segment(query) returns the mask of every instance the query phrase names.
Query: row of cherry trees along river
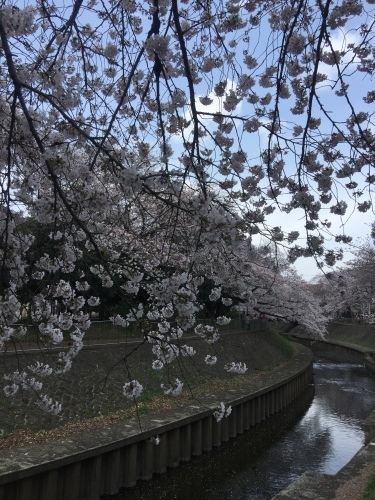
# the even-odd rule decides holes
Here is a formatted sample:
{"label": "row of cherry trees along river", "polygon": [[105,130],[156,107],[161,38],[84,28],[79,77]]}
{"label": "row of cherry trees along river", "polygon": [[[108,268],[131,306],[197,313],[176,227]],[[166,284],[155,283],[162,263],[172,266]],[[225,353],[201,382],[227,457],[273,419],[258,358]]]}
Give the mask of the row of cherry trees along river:
{"label": "row of cherry trees along river", "polygon": [[[4,393],[10,397],[27,390],[40,408],[58,414],[61,405],[43,391],[43,377],[66,374],[81,349],[85,332],[90,326],[90,312],[98,310],[104,300],[111,309],[111,321],[125,330],[136,323],[154,355],[153,368],[161,370],[180,356],[194,355],[193,349],[184,343],[184,335],[193,330],[210,345],[218,338],[217,328],[201,319],[209,310],[218,325],[227,324],[234,305],[274,319],[298,322],[314,333],[323,333],[328,315],[321,302],[287,265],[300,258],[315,257],[318,268],[327,274],[344,253],[339,246],[352,243],[343,225],[338,234],[330,228],[334,217],[344,222],[347,213],[372,211],[375,154],[374,147],[374,0],[228,0],[146,0],[70,0],[2,1],[0,9],[0,157],[1,179],[0,212],[0,343],[3,350],[11,343],[21,345],[27,330],[20,322],[20,310],[28,310],[28,321],[37,327],[36,338],[41,345],[58,346],[68,336],[71,348],[57,353],[54,364],[34,363],[6,376]],[[278,211],[285,221],[295,213],[303,220],[303,231],[286,231],[271,221]],[[124,380],[123,395],[132,399],[142,393],[142,380]],[[162,386],[168,394],[179,394],[183,383]],[[238,361],[224,368],[242,374],[247,367]],[[337,242],[338,248],[326,248],[326,237]],[[215,355],[206,355],[207,364],[216,363]],[[217,410],[219,419],[226,409]]]}

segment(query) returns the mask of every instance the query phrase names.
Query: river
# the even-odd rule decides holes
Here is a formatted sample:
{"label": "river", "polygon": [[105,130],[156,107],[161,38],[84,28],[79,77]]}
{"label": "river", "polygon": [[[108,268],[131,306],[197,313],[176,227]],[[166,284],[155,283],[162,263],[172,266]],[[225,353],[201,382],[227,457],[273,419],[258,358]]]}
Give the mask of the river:
{"label": "river", "polygon": [[151,482],[142,482],[134,488],[124,490],[110,499],[117,500],[156,500],[163,499],[189,500],[193,499],[206,500],[268,500],[307,470],[312,470],[333,475],[344,466],[364,444],[364,435],[360,424],[375,408],[375,380],[359,365],[318,360],[314,364],[315,392],[313,386],[302,398],[282,412],[259,424],[249,431],[214,450],[158,477]]}

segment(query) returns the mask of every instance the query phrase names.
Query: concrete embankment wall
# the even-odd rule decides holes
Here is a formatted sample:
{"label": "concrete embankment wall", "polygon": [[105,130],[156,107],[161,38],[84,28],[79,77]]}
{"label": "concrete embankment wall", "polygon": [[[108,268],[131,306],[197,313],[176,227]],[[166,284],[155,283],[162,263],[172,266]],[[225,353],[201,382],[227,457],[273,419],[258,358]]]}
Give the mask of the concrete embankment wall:
{"label": "concrete embankment wall", "polygon": [[[218,446],[248,429],[273,414],[283,409],[305,391],[312,382],[312,352],[301,345],[296,345],[294,355],[289,363],[248,382],[248,391],[230,390],[224,403],[232,405],[232,414],[218,423],[212,415],[218,404],[217,396],[206,397],[204,401],[160,416],[144,416],[137,420],[117,424],[51,443],[20,449],[3,451],[0,456],[0,500],[94,500],[105,494],[115,494],[122,486],[129,487],[134,485],[138,479],[149,480],[154,473],[159,474],[165,472],[168,467],[174,467]],[[152,438],[159,436],[160,444],[155,446]]]}
{"label": "concrete embankment wall", "polygon": [[336,361],[342,361],[352,363],[363,363],[368,370],[375,373],[375,351],[359,346],[346,345],[332,341],[310,339],[294,335],[290,335],[289,338],[310,348],[316,356],[321,356]]}
{"label": "concrete embankment wall", "polygon": [[332,342],[320,340],[313,340],[305,338],[293,336],[294,337],[290,337],[295,341],[300,343],[308,347],[312,350],[315,355],[320,356],[327,357],[332,360],[337,361],[344,361],[354,363],[362,363],[364,360],[364,353],[360,350]]}

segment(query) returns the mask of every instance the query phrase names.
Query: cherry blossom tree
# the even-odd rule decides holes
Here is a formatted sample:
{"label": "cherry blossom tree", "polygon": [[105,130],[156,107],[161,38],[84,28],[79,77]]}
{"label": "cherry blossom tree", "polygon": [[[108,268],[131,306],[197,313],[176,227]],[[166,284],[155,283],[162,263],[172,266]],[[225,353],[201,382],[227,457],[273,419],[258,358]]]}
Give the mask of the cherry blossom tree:
{"label": "cherry blossom tree", "polygon": [[359,319],[370,314],[373,309],[375,294],[375,250],[373,242],[369,238],[352,245],[352,252],[353,258],[346,262],[339,268],[324,275],[315,277],[315,284],[311,286],[313,293],[327,317],[332,318],[339,316]]}
{"label": "cherry blossom tree", "polygon": [[371,307],[375,298],[375,249],[373,243],[369,240],[362,243],[359,249],[354,252],[354,258],[346,263],[344,271],[350,278],[353,284],[349,292],[351,296],[351,308],[356,315],[367,315],[371,313]]}
{"label": "cherry blossom tree", "polygon": [[[21,340],[27,331],[19,322],[25,287],[31,290],[27,301],[40,341],[58,344],[69,334],[71,349],[60,353],[54,367],[42,365],[8,375],[7,394],[15,394],[20,386],[39,392],[38,405],[57,413],[60,406],[42,392],[41,375],[66,372],[83,345],[84,332],[90,327],[89,311],[101,302],[90,286],[94,276],[105,290],[115,288],[127,304],[127,314],[113,313],[112,322],[125,328],[137,321],[143,327],[144,342],[151,342],[158,369],[181,354],[179,339],[191,329],[210,343],[218,336],[216,328],[197,321],[201,307],[198,291],[206,279],[213,283],[210,300],[231,304],[231,294],[252,301],[254,309],[279,317],[298,317],[314,330],[320,329],[299,303],[293,285],[298,279],[278,272],[247,250],[258,234],[287,250],[290,263],[300,257],[315,256],[320,266],[334,264],[342,255],[340,249],[325,249],[325,237],[330,234],[330,217],[345,218],[352,210],[367,211],[372,209],[374,151],[373,116],[374,91],[370,81],[374,71],[373,0],[278,1],[250,0],[188,2],[184,0],[91,0],[30,2],[2,1],[0,12],[0,135],[1,186],[0,227],[1,280],[0,285],[1,345]],[[52,243],[35,261],[28,258],[35,236],[24,230],[27,216],[46,228]],[[286,216],[295,212],[304,218],[305,235],[272,224],[272,213],[279,210]],[[133,398],[141,393],[141,383],[130,379],[124,384],[124,396]],[[338,244],[350,242],[350,234],[333,234]],[[177,380],[175,387],[165,387],[166,392],[177,395],[183,384]],[[144,326],[150,320],[159,322],[157,332]]]}
{"label": "cherry blossom tree", "polygon": [[364,315],[366,316],[371,314],[375,298],[375,249],[373,243],[369,240],[364,240],[353,252],[353,259],[345,263],[345,266],[340,271],[339,283],[342,289],[341,294],[345,298],[345,302],[341,307],[342,312],[350,311],[351,315],[360,318]]}
{"label": "cherry blossom tree", "polygon": [[333,320],[351,313],[351,308],[353,304],[351,293],[355,285],[351,276],[340,269],[321,275],[317,275],[312,281],[310,288],[318,303],[319,308],[327,319]]}

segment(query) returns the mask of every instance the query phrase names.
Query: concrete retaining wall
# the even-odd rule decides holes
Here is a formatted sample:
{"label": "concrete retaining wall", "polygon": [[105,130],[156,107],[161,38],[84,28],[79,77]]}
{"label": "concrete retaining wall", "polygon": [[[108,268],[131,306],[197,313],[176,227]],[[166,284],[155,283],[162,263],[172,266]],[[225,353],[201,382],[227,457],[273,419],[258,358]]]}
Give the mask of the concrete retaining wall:
{"label": "concrete retaining wall", "polygon": [[[159,418],[145,416],[138,420],[118,424],[55,442],[22,449],[2,451],[0,458],[0,500],[99,500],[100,495],[117,493],[121,487],[131,487],[139,480],[150,480],[154,473],[159,474],[205,452],[238,435],[275,413],[283,409],[301,394],[312,382],[312,354],[308,349],[297,345],[292,361],[286,366],[265,374],[254,381],[250,381],[247,395],[232,389],[227,396],[226,404],[232,404],[232,414],[217,423],[212,413],[219,403],[216,396],[209,397],[200,405],[192,405]],[[151,439],[157,435],[161,442],[156,446]],[[144,432],[140,433],[140,423]]]}
{"label": "concrete retaining wall", "polygon": [[[335,346],[342,346],[341,352],[336,351],[339,356],[343,353],[349,354],[349,359],[360,360],[361,364],[363,362],[368,370],[375,373],[375,325],[353,323],[331,322],[328,326],[327,343],[335,350]],[[329,346],[324,346],[324,350],[330,350]],[[358,353],[354,355],[353,350]]]}
{"label": "concrete retaining wall", "polygon": [[352,363],[358,363],[363,364],[367,370],[375,374],[375,351],[359,346],[346,345],[331,341],[306,339],[305,337],[293,336],[288,336],[289,338],[310,348],[315,355],[322,356],[335,361],[342,361]]}
{"label": "concrete retaining wall", "polygon": [[315,340],[297,336],[290,336],[289,338],[310,348],[315,355],[322,356],[335,361],[343,361],[351,363],[363,363],[368,352],[368,350],[357,347],[353,347],[323,340]]}

